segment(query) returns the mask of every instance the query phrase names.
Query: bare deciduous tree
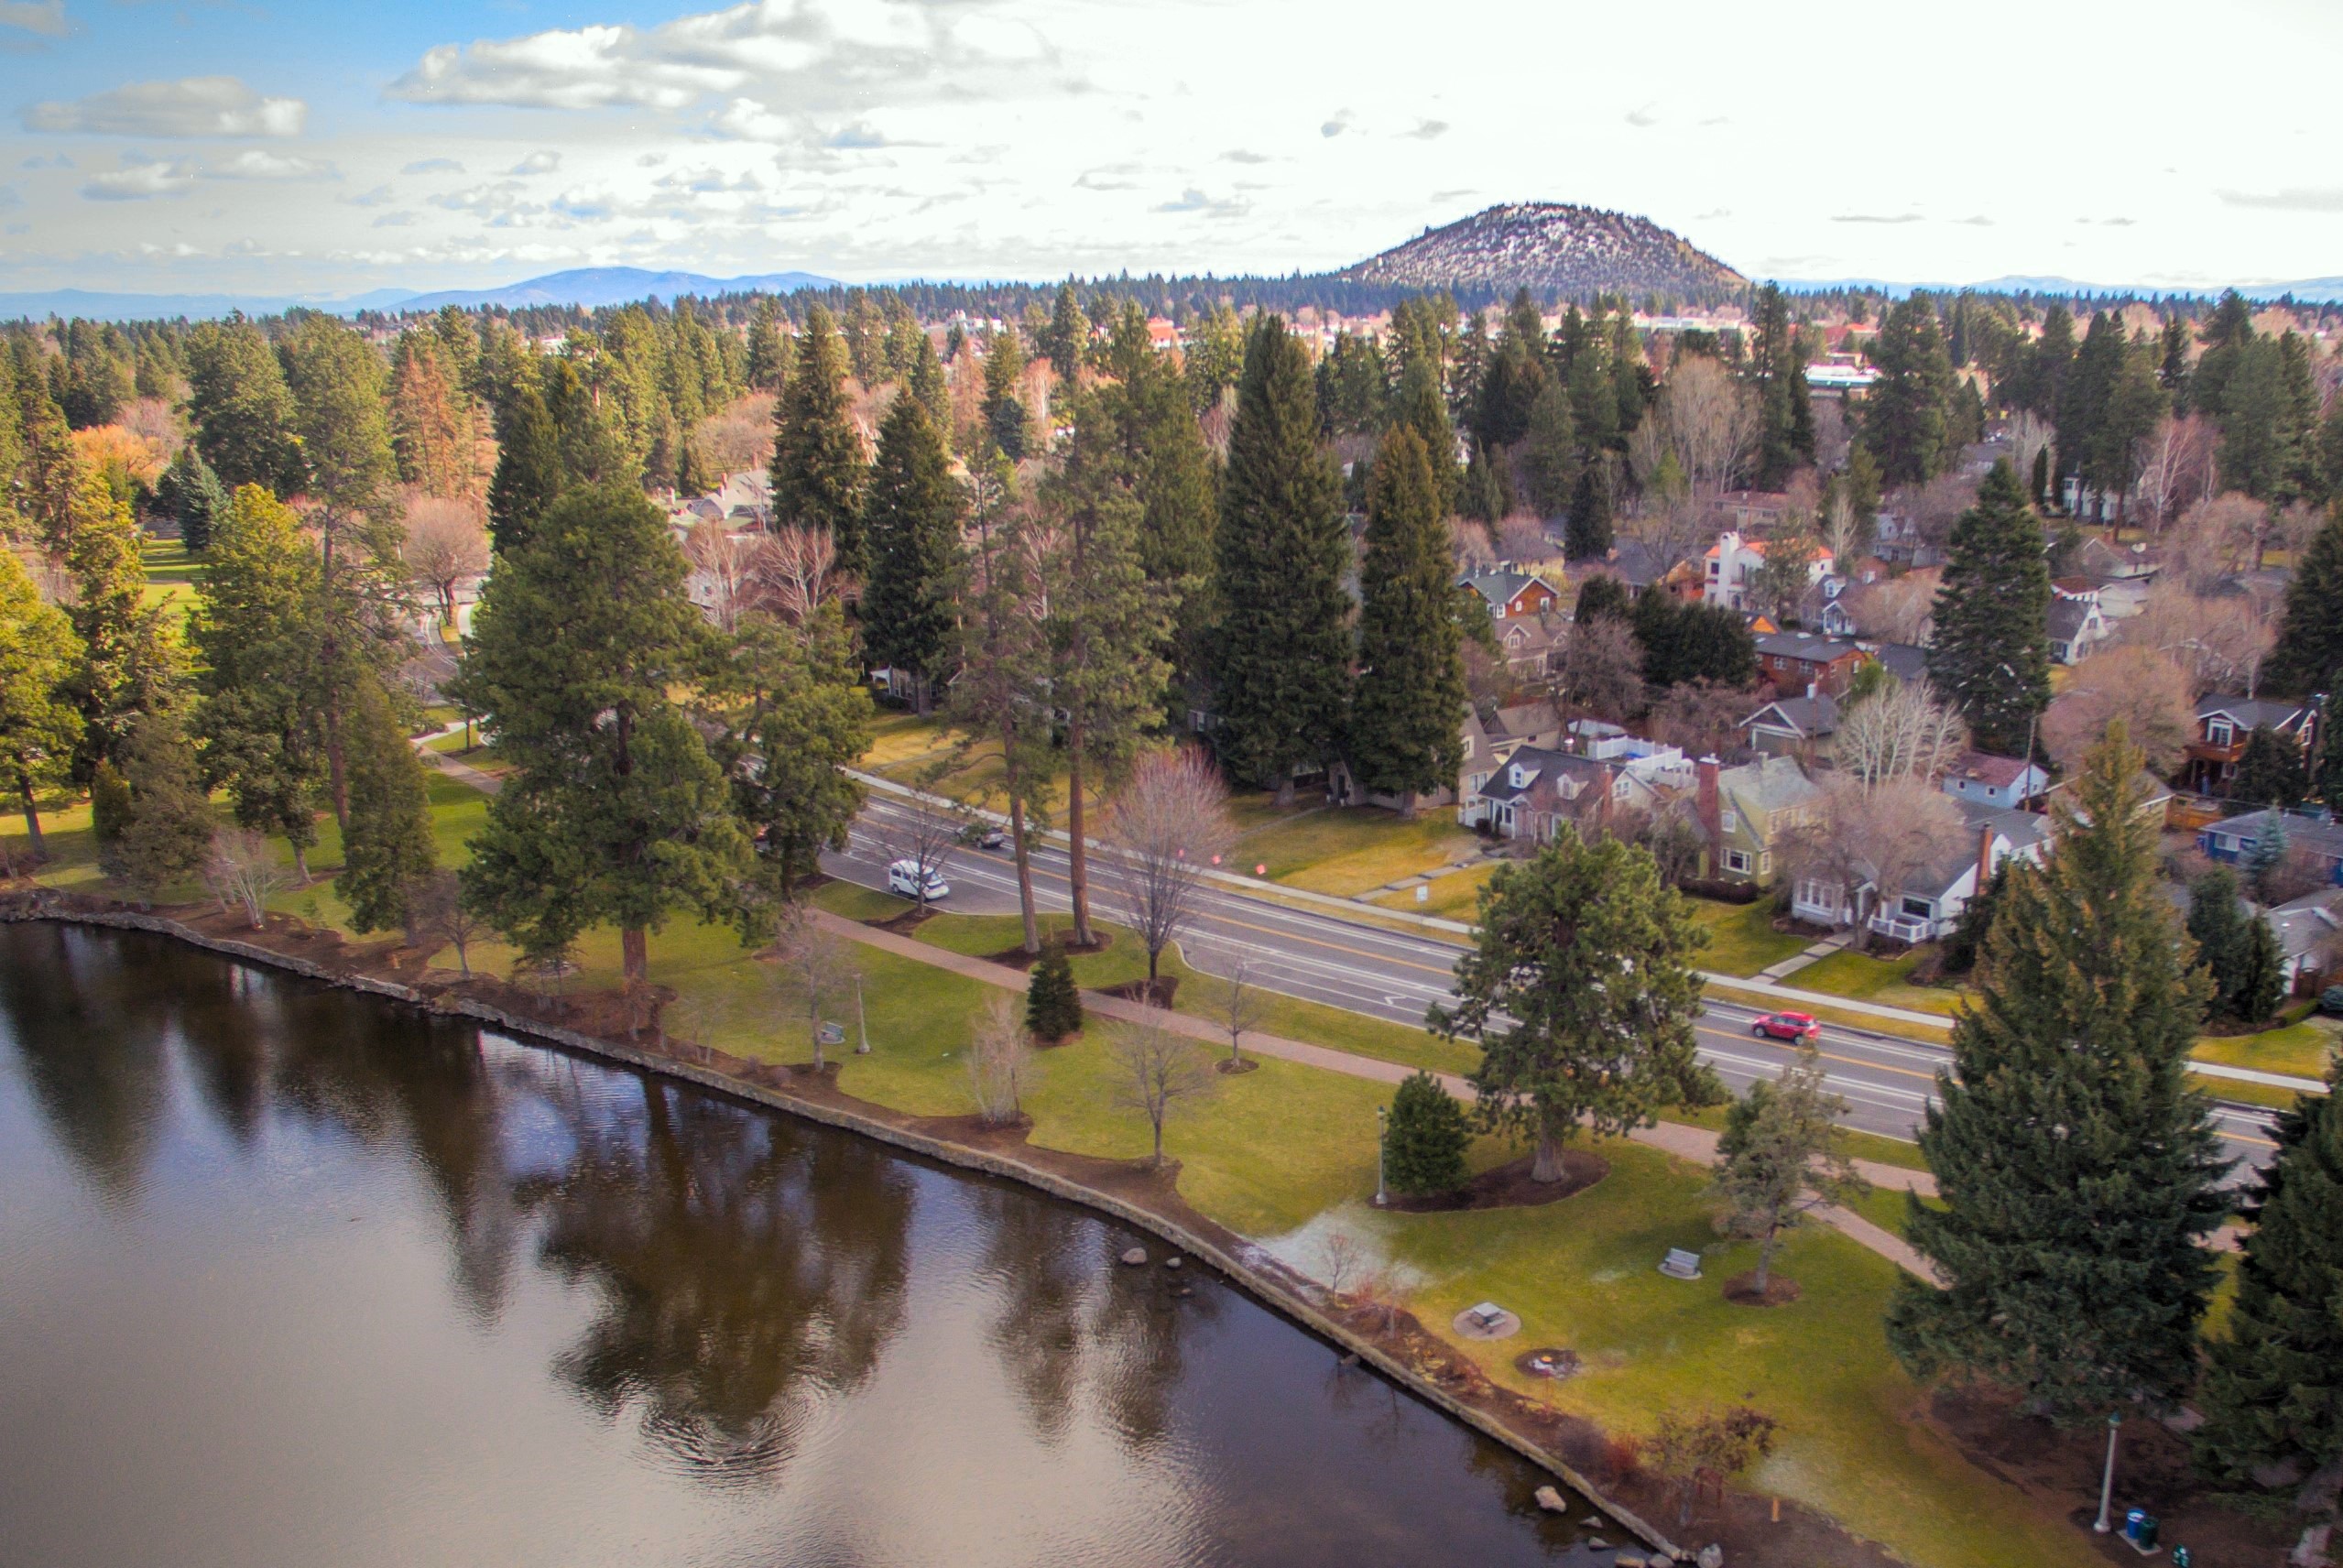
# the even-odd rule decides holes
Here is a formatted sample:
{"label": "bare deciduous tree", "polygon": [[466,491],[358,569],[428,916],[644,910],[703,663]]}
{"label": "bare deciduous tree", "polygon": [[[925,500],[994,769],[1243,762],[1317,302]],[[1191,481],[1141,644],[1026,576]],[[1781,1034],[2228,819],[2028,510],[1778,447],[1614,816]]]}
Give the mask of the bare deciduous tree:
{"label": "bare deciduous tree", "polygon": [[1852,569],[1859,548],[1867,537],[1869,520],[1858,516],[1851,499],[1842,489],[1835,490],[1822,514],[1818,530],[1819,540],[1831,556],[1836,570],[1843,573]]}
{"label": "bare deciduous tree", "polygon": [[224,829],[215,832],[203,871],[204,879],[218,898],[223,914],[239,906],[251,930],[264,927],[267,899],[277,891],[291,885],[291,872],[278,861],[268,840],[258,833],[241,829]]}
{"label": "bare deciduous tree", "polygon": [[1535,563],[1553,553],[1553,547],[1545,533],[1542,520],[1531,513],[1513,512],[1499,519],[1494,529],[1494,547],[1499,559],[1519,563]]}
{"label": "bare deciduous tree", "polygon": [[824,1012],[842,1009],[860,976],[846,940],[818,923],[812,910],[804,905],[788,906],[779,921],[772,952],[775,961],[774,977],[788,1001],[803,1017],[812,1051],[812,1063],[817,1072],[825,1067]]}
{"label": "bare deciduous tree", "polygon": [[1269,1009],[1270,995],[1256,978],[1250,959],[1240,954],[1234,961],[1226,977],[1215,977],[1208,996],[1213,1015],[1229,1037],[1231,1064],[1242,1063],[1241,1040],[1245,1034],[1257,1029]]}
{"label": "bare deciduous tree", "polygon": [[1725,755],[1746,749],[1741,725],[1767,702],[1766,689],[1758,685],[1743,688],[1722,685],[1703,679],[1681,683],[1671,689],[1649,716],[1652,739],[1681,748],[1689,756]]}
{"label": "bare deciduous tree", "polygon": [[1855,587],[1847,595],[1847,609],[1865,637],[1910,645],[1923,645],[1932,634],[1934,604],[1941,576],[1939,569],[1930,568]]}
{"label": "bare deciduous tree", "polygon": [[467,499],[417,495],[408,506],[402,557],[414,583],[430,591],[439,603],[442,626],[455,624],[455,593],[461,583],[485,573],[490,562],[489,540],[474,504]]}
{"label": "bare deciduous tree", "polygon": [[2180,582],[2160,582],[2150,591],[2140,614],[2122,623],[2120,635],[2124,645],[2153,649],[2173,656],[2188,674],[2194,697],[2216,691],[2253,691],[2258,682],[2259,671],[2274,645],[2276,633],[2255,601],[2246,596],[2199,597]]}
{"label": "bare deciduous tree", "polygon": [[1498,557],[1488,528],[1481,523],[1459,517],[1449,518],[1452,544],[1452,552],[1461,570],[1476,571],[1493,567]]}
{"label": "bare deciduous tree", "polygon": [[1965,845],[1969,835],[1954,801],[1932,782],[1906,777],[1870,788],[1842,772],[1828,779],[1820,813],[1793,832],[1785,846],[1785,858],[1798,877],[1832,880],[1847,893],[1850,909],[1858,891],[1867,885],[1875,889],[1878,908],[1891,909],[1916,875],[1937,866]]}
{"label": "bare deciduous tree", "polygon": [[2152,533],[2158,534],[2190,505],[2211,498],[2217,476],[2215,428],[2200,415],[2191,415],[2176,419],[2166,416],[2144,441],[2133,495],[2147,517]]}
{"label": "bare deciduous tree", "polygon": [[2042,452],[2055,447],[2057,431],[2052,423],[2031,410],[2019,412],[2009,426],[2011,461],[2020,482],[2031,485],[2035,463]]}
{"label": "bare deciduous tree", "polygon": [[1139,1021],[1117,1024],[1109,1036],[1109,1050],[1116,1067],[1114,1103],[1120,1108],[1139,1110],[1149,1118],[1153,1142],[1150,1166],[1160,1167],[1163,1161],[1165,1123],[1174,1111],[1212,1093],[1215,1076],[1194,1044],[1167,1027],[1168,1014],[1149,1007]]}
{"label": "bare deciduous tree", "polygon": [[866,819],[890,864],[906,862],[913,868],[918,908],[926,909],[926,889],[930,875],[941,877],[963,842],[972,817],[964,808],[934,793],[941,781],[941,767],[925,769],[916,780],[910,798],[888,796]]}
{"label": "bare deciduous tree", "polygon": [[773,410],[776,399],[771,393],[750,392],[708,417],[697,427],[693,438],[709,472],[725,474],[767,467],[774,437]]}
{"label": "bare deciduous tree", "polygon": [[1758,409],[1750,390],[1711,358],[1693,355],[1672,367],[1652,415],[1662,448],[1674,457],[1696,500],[1710,500],[1738,481],[1759,431]]}
{"label": "bare deciduous tree", "polygon": [[793,625],[801,625],[841,592],[834,541],[827,529],[782,528],[772,533],[763,565],[778,613]]}
{"label": "bare deciduous tree", "polygon": [[1102,864],[1107,885],[1122,915],[1146,945],[1150,985],[1158,978],[1161,953],[1193,922],[1205,871],[1232,845],[1236,834],[1226,809],[1227,792],[1215,766],[1197,748],[1181,747],[1142,754],[1117,799]]}
{"label": "bare deciduous tree", "polygon": [[2270,526],[2270,509],[2264,503],[2232,491],[2188,507],[2165,539],[2163,581],[2175,582],[2200,595],[2208,593],[2225,575],[2259,568]]}
{"label": "bare deciduous tree", "polygon": [[1645,689],[1641,675],[1642,650],[1629,622],[1616,616],[1605,615],[1572,623],[1563,641],[1559,680],[1563,697],[1598,719],[1617,724],[1644,706]]}
{"label": "bare deciduous tree", "polygon": [[767,560],[774,548],[771,535],[737,531],[716,520],[704,520],[694,526],[686,539],[684,551],[705,598],[704,608],[714,626],[728,634],[737,630],[742,615],[761,605],[769,593]]}
{"label": "bare deciduous tree", "polygon": [[479,917],[464,904],[457,874],[452,870],[440,870],[420,879],[409,894],[404,937],[408,946],[430,953],[442,942],[455,948],[462,975],[469,979],[468,947],[483,929]]}
{"label": "bare deciduous tree", "polygon": [[972,1029],[966,1062],[969,1086],[980,1118],[988,1125],[998,1126],[1016,1122],[1021,1115],[1021,1091],[1032,1061],[1032,1045],[1014,999],[1008,994],[993,993]]}
{"label": "bare deciduous tree", "polygon": [[1868,787],[1906,778],[1931,781],[1969,746],[1968,730],[1956,710],[1938,701],[1924,680],[1882,689],[1845,709],[1832,740],[1833,758],[1838,768]]}
{"label": "bare deciduous tree", "polygon": [[2113,720],[2123,720],[2132,744],[2142,748],[2148,768],[2163,774],[2177,764],[2195,732],[2194,697],[2188,671],[2174,656],[2148,647],[2126,644],[2101,652],[2074,670],[2064,691],[2051,703],[2040,721],[2044,747],[2062,770],[2072,772],[2087,750],[2100,741]]}

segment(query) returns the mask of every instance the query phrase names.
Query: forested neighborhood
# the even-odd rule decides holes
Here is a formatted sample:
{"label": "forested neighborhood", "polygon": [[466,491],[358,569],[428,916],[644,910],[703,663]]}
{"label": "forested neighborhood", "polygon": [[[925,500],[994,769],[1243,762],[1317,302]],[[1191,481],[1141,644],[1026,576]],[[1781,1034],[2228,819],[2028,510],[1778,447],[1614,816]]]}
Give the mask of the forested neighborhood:
{"label": "forested neighborhood", "polygon": [[[255,940],[332,935],[420,985],[499,986],[627,1040],[806,1073],[816,1089],[1128,1164],[1237,1236],[1265,1244],[1365,1193],[1437,1240],[1370,1267],[1346,1248],[1282,1258],[1332,1316],[1397,1346],[1468,1356],[1470,1289],[1529,1320],[1551,1290],[1588,1365],[1567,1384],[1499,1356],[1472,1375],[1599,1428],[1578,1467],[1760,1563],[1760,1495],[1902,1561],[2051,1563],[2093,1538],[1990,1461],[2011,1431],[2097,1452],[2109,1425],[2162,1456],[2155,1484],[2231,1562],[2323,1562],[2343,1497],[2343,1116],[2333,1090],[2343,958],[2343,309],[2291,300],[1731,286],[1608,291],[1421,286],[1397,266],[1326,279],[838,289],[570,308],[10,325],[0,372],[0,778],[22,827],[0,838],[11,893],[202,914]],[[1553,1226],[1609,1203],[1631,1245],[1725,1248],[1733,1278],[1702,1286],[1702,1385],[1640,1372],[1605,1392],[1631,1331],[1574,1311]],[[1448,942],[1439,997],[1401,1023],[1185,945],[1237,898],[1254,914]],[[1910,1036],[1926,1095],[1890,1135],[1858,1125],[1823,1031]],[[1789,1024],[1749,1087],[1702,1030],[1716,1001]],[[1859,1390],[1793,1365],[1858,1343]],[[1004,906],[985,913],[952,884],[997,866]],[[1733,1334],[1785,1335],[1745,1377]],[[1894,1448],[1894,1483],[1859,1497],[1866,1458]],[[1374,1063],[1347,1079],[1303,1051]]]}

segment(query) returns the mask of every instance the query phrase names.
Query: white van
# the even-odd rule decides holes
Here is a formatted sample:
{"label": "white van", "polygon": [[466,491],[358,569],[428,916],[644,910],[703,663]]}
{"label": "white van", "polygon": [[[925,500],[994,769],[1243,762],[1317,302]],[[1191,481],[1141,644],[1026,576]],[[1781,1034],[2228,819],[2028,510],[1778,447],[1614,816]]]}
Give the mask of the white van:
{"label": "white van", "polygon": [[[899,858],[888,866],[888,887],[890,892],[919,901],[921,898],[920,867],[915,860]],[[933,901],[949,897],[951,889],[938,870],[931,868],[926,872],[924,901]]]}

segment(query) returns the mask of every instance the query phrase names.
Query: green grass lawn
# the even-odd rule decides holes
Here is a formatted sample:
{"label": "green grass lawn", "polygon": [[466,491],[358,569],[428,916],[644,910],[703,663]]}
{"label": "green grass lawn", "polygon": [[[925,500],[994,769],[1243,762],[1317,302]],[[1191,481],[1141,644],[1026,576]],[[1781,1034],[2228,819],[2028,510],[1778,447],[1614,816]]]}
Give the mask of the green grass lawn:
{"label": "green grass lawn", "polygon": [[2343,1020],[2313,1015],[2289,1026],[2255,1034],[2200,1039],[2192,1054],[2202,1061],[2266,1072],[2316,1079],[2324,1077],[2338,1046],[2343,1046]]}
{"label": "green grass lawn", "polygon": [[[1924,1171],[1930,1169],[1915,1142],[1849,1128],[1842,1129],[1848,1153],[1855,1158],[1908,1170]],[[1695,1110],[1670,1109],[1664,1120],[1703,1127],[1713,1132],[1723,1132],[1727,1109],[1722,1105]]]}
{"label": "green grass lawn", "polygon": [[1690,898],[1694,916],[1710,933],[1710,946],[1695,958],[1699,966],[1713,973],[1749,977],[1811,945],[1811,938],[1774,930],[1771,900],[1763,898],[1744,907],[1705,898]]}
{"label": "green grass lawn", "polygon": [[1469,922],[1477,919],[1479,892],[1503,862],[1486,861],[1466,870],[1431,880],[1425,898],[1418,902],[1415,889],[1397,890],[1376,895],[1372,901],[1382,907]]}
{"label": "green grass lawn", "polygon": [[1479,841],[1455,822],[1453,810],[1428,807],[1411,822],[1390,811],[1368,807],[1335,808],[1322,806],[1280,810],[1265,793],[1237,796],[1231,809],[1240,834],[1229,864],[1248,875],[1260,865],[1269,879],[1310,891],[1346,897],[1368,893],[1390,882],[1477,856]]}
{"label": "green grass lawn", "polygon": [[142,536],[140,551],[146,583],[141,597],[146,604],[176,604],[182,607],[192,599],[192,586],[204,570],[201,560],[191,555],[179,539]]}
{"label": "green grass lawn", "polygon": [[1783,983],[1799,988],[1950,1018],[1955,1014],[1963,995],[1959,990],[1912,985],[1908,976],[1927,954],[1919,948],[1891,959],[1872,958],[1847,948],[1793,973]]}

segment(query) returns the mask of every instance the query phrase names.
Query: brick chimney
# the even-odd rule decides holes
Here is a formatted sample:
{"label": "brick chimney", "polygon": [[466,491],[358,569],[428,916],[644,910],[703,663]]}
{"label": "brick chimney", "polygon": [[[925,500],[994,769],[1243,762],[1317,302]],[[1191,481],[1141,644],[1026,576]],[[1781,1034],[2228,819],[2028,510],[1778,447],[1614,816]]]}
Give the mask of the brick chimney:
{"label": "brick chimney", "polygon": [[1976,883],[1972,897],[1981,897],[1986,890],[1993,867],[1992,853],[1995,830],[1989,824],[1980,826],[1978,852]]}
{"label": "brick chimney", "polygon": [[1702,757],[1695,765],[1696,778],[1696,808],[1700,823],[1715,850],[1716,857],[1712,864],[1712,876],[1721,871],[1723,846],[1722,843],[1719,759],[1712,754]]}

